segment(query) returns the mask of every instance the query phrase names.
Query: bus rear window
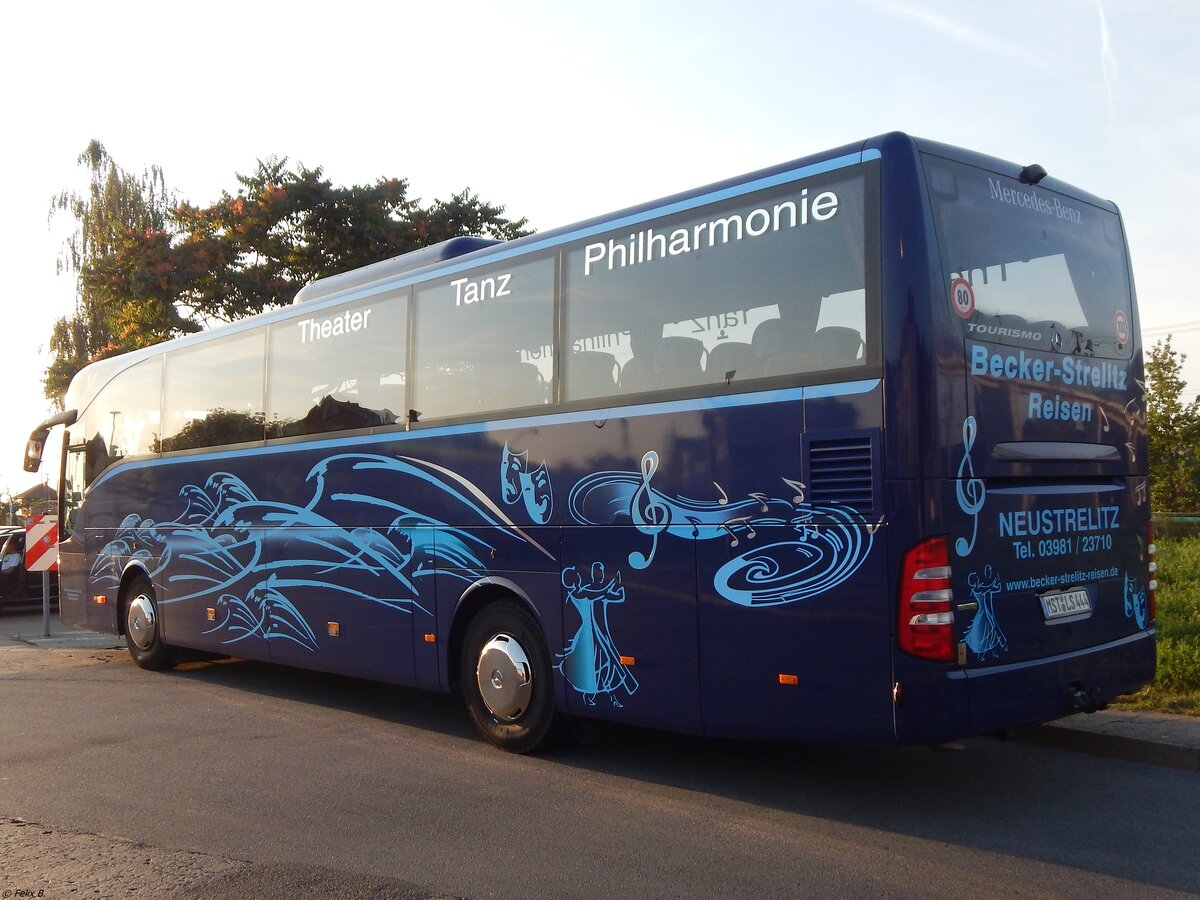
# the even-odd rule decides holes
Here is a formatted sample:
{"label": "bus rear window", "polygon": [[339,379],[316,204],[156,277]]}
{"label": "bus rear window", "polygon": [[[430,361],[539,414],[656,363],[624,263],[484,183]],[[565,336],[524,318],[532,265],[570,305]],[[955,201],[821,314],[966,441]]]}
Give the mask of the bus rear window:
{"label": "bus rear window", "polygon": [[1116,214],[1079,200],[986,171],[928,156],[925,166],[949,306],[971,336],[1002,343],[1108,358],[1128,358],[1131,354],[1131,298],[1125,247],[1119,220]]}

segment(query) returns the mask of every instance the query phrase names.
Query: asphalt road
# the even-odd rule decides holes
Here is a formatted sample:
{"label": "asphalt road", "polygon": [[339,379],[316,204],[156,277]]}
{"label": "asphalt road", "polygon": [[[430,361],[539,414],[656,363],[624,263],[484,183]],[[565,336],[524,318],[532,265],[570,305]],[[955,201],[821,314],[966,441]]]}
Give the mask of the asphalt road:
{"label": "asphalt road", "polygon": [[121,651],[0,649],[0,890],[44,892],[44,897],[88,896],[601,897],[1153,896],[1200,892],[1200,779],[1192,772],[1098,758],[1039,746],[979,739],[950,754],[920,748],[715,742],[635,730],[613,730],[596,743],[534,758],[505,755],[479,741],[455,698],[239,661],[193,663],[165,675],[139,671]]}

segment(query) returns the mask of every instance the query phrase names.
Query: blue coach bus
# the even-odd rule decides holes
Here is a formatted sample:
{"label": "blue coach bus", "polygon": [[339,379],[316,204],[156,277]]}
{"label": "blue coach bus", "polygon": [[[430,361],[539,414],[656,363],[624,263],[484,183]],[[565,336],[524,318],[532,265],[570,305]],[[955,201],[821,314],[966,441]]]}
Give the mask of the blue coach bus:
{"label": "blue coach bus", "polygon": [[179,647],[461,693],[473,722],[494,745],[523,753],[547,745],[573,716],[707,735],[799,740],[946,741],[1094,709],[1154,676],[1154,573],[1138,316],[1121,220],[1115,206],[1028,167],[893,133],[568,227],[504,243],[466,237],[307,285],[290,307],[90,365],[72,381],[63,411],[33,432],[26,467],[36,469],[50,427],[66,426],[61,465],[61,615],[67,624],[125,635],[133,659],[149,670],[170,666]]}

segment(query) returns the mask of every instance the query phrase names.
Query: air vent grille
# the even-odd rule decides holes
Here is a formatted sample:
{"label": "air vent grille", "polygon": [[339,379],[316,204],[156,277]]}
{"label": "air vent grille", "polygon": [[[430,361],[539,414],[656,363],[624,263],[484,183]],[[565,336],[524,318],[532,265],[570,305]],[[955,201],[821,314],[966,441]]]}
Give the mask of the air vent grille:
{"label": "air vent grille", "polygon": [[875,511],[876,468],[871,435],[859,434],[854,436],[831,439],[815,439],[808,442],[809,498],[814,504],[835,503],[849,506],[865,516]]}

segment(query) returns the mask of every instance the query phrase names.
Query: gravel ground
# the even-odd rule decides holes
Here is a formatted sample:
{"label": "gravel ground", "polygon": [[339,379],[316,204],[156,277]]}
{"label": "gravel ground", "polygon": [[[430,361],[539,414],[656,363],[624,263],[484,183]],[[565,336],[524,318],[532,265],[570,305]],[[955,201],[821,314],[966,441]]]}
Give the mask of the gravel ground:
{"label": "gravel ground", "polygon": [[158,848],[107,836],[69,831],[15,818],[0,818],[0,900],[91,898],[169,897],[173,898],[272,897],[335,896],[352,900],[375,898],[389,900],[446,900],[447,894],[431,894],[427,889],[386,878],[377,878],[310,866],[274,866],[205,854]]}

